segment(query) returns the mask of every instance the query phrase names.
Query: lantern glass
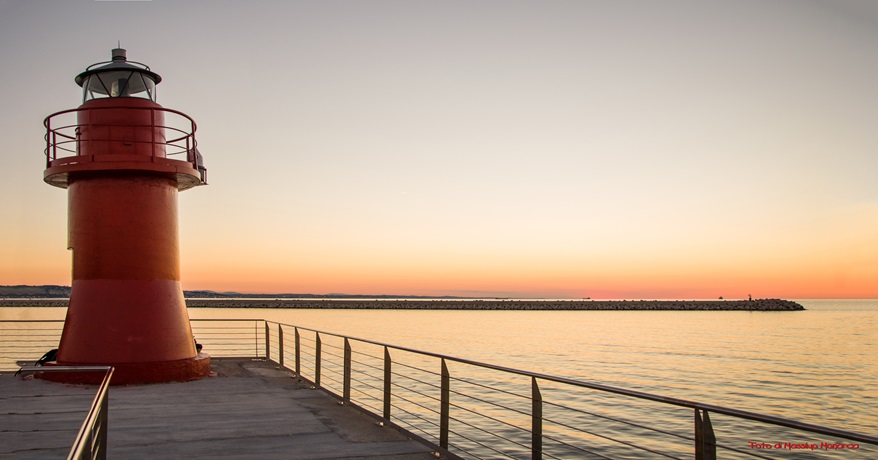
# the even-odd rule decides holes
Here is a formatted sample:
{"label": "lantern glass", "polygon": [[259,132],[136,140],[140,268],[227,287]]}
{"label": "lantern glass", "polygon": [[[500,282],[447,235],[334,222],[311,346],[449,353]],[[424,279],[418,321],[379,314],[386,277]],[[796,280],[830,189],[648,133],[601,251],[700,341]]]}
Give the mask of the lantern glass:
{"label": "lantern glass", "polygon": [[98,72],[87,76],[83,84],[83,102],[93,99],[101,98],[132,97],[148,99],[156,102],[156,83],[152,76],[130,69],[121,69],[102,72]]}

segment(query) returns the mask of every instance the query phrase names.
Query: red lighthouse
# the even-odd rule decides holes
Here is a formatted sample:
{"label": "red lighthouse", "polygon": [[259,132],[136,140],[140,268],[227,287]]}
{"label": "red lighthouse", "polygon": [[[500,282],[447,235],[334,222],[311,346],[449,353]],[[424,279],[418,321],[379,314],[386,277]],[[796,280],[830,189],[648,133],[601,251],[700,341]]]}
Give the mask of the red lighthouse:
{"label": "red lighthouse", "polygon": [[192,380],[209,375],[210,358],[196,350],[181,287],[178,234],[177,193],[206,183],[206,172],[195,139],[196,122],[183,113],[156,104],[156,86],[162,78],[143,64],[127,61],[125,49],[113,49],[112,61],[94,64],[74,78],[83,90],[83,104],[77,108],[56,113],[46,118],[47,163],[44,179],[48,184],[68,190],[68,248],[73,252],[72,290],[56,362],[60,365],[114,365],[114,383],[141,383]]}

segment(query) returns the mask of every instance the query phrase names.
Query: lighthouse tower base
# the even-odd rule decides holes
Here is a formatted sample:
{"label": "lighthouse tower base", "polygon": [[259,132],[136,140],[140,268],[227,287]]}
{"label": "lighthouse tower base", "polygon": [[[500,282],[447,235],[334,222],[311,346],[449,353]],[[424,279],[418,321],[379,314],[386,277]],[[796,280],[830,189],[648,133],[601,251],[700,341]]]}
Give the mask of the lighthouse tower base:
{"label": "lighthouse tower base", "polygon": [[[197,357],[175,361],[168,361],[152,363],[71,363],[52,361],[44,364],[44,366],[114,366],[113,378],[110,382],[111,385],[137,385],[151,383],[182,382],[203,378],[210,375],[210,356],[206,353],[199,353]],[[94,372],[63,372],[41,373],[37,372],[35,377],[53,382],[99,384],[104,377],[102,373]]]}
{"label": "lighthouse tower base", "polygon": [[[113,384],[138,384],[194,380],[210,375],[210,357],[205,353],[199,353],[190,326],[189,319],[179,280],[148,280],[74,279],[67,315],[54,366],[114,366]],[[78,373],[46,373],[41,378],[72,383],[95,383],[101,379],[98,374]]]}
{"label": "lighthouse tower base", "polygon": [[[210,356],[205,353],[199,353],[195,358],[163,362],[123,363],[88,363],[48,362],[43,365],[48,366],[113,366],[115,370],[111,381],[111,385],[129,385],[174,382],[190,381],[210,376]],[[35,377],[49,381],[78,384],[99,384],[103,378],[103,373],[79,372],[65,372],[63,373],[37,373]]]}

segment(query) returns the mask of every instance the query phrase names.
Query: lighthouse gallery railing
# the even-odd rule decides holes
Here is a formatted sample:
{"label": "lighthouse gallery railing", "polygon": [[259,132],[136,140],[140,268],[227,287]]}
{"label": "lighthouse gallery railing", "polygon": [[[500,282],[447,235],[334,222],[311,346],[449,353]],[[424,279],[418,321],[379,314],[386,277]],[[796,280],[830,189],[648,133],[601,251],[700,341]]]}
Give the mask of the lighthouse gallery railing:
{"label": "lighthouse gallery railing", "polygon": [[[144,156],[144,162],[155,156],[167,157],[182,156],[197,169],[197,159],[194,151],[197,146],[195,137],[196,123],[192,118],[181,112],[168,108],[116,107],[95,107],[71,109],[55,113],[45,118],[44,125],[47,131],[45,136],[46,146],[44,151],[46,158],[46,168],[51,167],[56,160],[79,161],[80,152],[82,143],[118,141],[114,136],[91,135],[85,141],[80,137],[82,124],[78,123],[79,112],[124,111],[149,112],[150,123],[137,125],[109,123],[91,123],[87,125],[97,132],[104,128],[108,134],[112,128],[121,129],[149,129],[150,134],[149,139],[126,139],[127,143],[151,146],[152,155]],[[162,124],[155,121],[161,118],[165,119]],[[156,133],[164,134],[157,137]],[[164,116],[158,117],[158,112]]]}
{"label": "lighthouse gallery railing", "polygon": [[[691,458],[694,450],[696,459],[727,458],[836,458],[840,454],[848,458],[878,458],[878,437],[730,408],[505,367],[259,319],[191,320],[194,336],[212,356],[268,359],[291,371],[294,376],[335,396],[340,403],[357,407],[374,417],[379,424],[393,425],[452,457],[471,458]],[[1,321],[0,355],[32,359],[57,343],[61,321]]]}

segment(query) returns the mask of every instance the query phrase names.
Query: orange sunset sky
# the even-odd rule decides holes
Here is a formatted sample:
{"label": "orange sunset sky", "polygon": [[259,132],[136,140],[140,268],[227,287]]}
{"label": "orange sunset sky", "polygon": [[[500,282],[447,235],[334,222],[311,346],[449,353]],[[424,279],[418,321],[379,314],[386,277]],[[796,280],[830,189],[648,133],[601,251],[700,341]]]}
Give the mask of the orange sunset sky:
{"label": "orange sunset sky", "polygon": [[857,0],[625,1],[249,1],[0,1],[0,122],[3,138],[0,214],[0,284],[70,284],[71,257],[66,248],[66,191],[43,184],[44,116],[80,105],[82,93],[72,79],[89,65],[107,59],[119,40],[131,60],[145,63],[162,76],[157,102],[192,116],[198,124],[197,138],[210,174],[210,185],[179,194],[183,288],[239,292],[389,294],[569,298],[829,298],[878,298],[878,3]]}

